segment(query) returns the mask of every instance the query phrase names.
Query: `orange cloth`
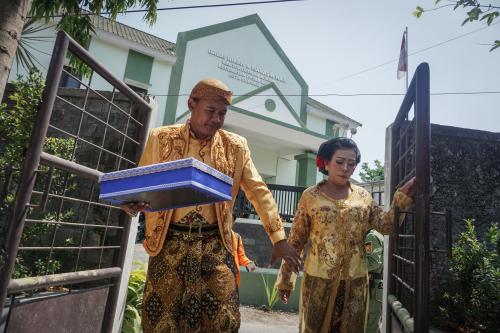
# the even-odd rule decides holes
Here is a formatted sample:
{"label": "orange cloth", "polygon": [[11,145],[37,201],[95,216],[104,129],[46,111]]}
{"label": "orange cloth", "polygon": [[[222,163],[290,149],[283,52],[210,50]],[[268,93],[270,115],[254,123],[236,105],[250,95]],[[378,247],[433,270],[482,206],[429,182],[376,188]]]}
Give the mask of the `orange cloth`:
{"label": "orange cloth", "polygon": [[249,265],[252,261],[247,257],[245,252],[241,236],[233,231],[232,234],[233,251],[233,255],[235,263],[237,270],[237,283],[239,288],[240,282],[240,275],[239,266],[245,266]]}

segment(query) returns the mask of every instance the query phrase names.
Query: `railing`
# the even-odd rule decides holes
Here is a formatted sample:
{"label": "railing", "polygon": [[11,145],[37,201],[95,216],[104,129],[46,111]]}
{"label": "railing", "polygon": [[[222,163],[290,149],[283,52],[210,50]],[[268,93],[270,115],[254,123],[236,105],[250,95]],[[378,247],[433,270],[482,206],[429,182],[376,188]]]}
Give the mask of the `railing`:
{"label": "railing", "polygon": [[384,189],[385,185],[384,180],[382,180],[378,181],[366,182],[357,184],[357,186],[359,186],[365,189],[372,194],[372,196],[374,200],[378,206],[384,206]]}
{"label": "railing", "polygon": [[[283,221],[291,223],[294,217],[298,203],[302,194],[306,187],[291,186],[272,184],[267,185],[273,196],[277,205],[279,213]],[[233,210],[233,215],[235,218],[258,218],[256,210],[248,200],[241,189],[237,196]],[[383,206],[384,198],[384,181],[376,181],[357,184],[359,186],[364,188],[371,193],[374,200],[379,206]]]}
{"label": "railing", "polygon": [[[306,188],[305,187],[289,186],[284,185],[268,184],[268,187],[276,201],[279,213],[284,222],[293,222],[293,219],[298,203],[303,192]],[[239,191],[233,210],[233,214],[235,218],[256,218],[257,212],[241,190]]]}

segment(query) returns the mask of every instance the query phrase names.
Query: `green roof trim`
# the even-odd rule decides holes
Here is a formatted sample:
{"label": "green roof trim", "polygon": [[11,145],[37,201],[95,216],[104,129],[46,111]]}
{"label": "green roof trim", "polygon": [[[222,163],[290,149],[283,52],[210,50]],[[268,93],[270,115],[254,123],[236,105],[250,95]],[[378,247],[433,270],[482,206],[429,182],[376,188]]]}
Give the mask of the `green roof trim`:
{"label": "green roof trim", "polygon": [[312,98],[308,97],[308,99],[307,103],[312,106],[318,109],[332,114],[349,122],[351,122],[357,125],[358,126],[362,126],[362,124],[350,118],[336,110]]}
{"label": "green roof trim", "polygon": [[[328,137],[322,134],[317,133],[310,130],[306,128],[297,127],[281,121],[271,118],[254,113],[232,105],[228,107],[230,110],[243,114],[262,120],[263,120],[282,126],[298,131],[311,135],[315,136],[322,139],[328,139]],[[184,112],[183,116],[186,114]],[[180,119],[181,117],[177,118]]]}
{"label": "green roof trim", "polygon": [[178,117],[175,119],[175,123],[177,122],[188,114],[189,114],[190,111],[189,110],[183,113]]}
{"label": "green roof trim", "polygon": [[[177,38],[176,47],[177,60],[172,69],[170,80],[167,105],[165,113],[164,124],[173,124],[175,121],[175,114],[177,107],[180,85],[186,52],[186,48],[189,41],[255,24],[263,34],[292,75],[297,81],[301,87],[301,104],[299,112],[299,117],[304,125],[307,123],[307,116],[306,112],[308,97],[308,85],[299,73],[257,14],[253,14],[241,18],[213,25],[184,32],[179,33]],[[174,113],[169,115],[169,110]]]}
{"label": "green roof trim", "polygon": [[[285,105],[295,119],[299,123],[302,128],[306,128],[305,124],[293,109],[289,103],[284,97],[282,93],[276,85],[276,84],[272,82],[268,84],[260,87],[252,91],[247,94],[240,96],[238,96],[233,100],[232,105],[234,105],[240,102],[255,96],[264,91],[270,89],[274,90],[276,94]],[[271,119],[273,118],[268,118]]]}

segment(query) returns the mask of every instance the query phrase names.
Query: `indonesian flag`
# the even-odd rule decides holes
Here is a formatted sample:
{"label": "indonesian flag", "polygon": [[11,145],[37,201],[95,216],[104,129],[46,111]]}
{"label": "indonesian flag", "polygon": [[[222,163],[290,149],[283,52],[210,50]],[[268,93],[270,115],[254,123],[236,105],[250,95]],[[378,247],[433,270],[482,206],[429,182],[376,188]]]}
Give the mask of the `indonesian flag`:
{"label": "indonesian flag", "polygon": [[407,72],[407,53],[406,36],[404,32],[401,44],[400,54],[398,66],[397,71],[397,78],[398,80],[404,77]]}

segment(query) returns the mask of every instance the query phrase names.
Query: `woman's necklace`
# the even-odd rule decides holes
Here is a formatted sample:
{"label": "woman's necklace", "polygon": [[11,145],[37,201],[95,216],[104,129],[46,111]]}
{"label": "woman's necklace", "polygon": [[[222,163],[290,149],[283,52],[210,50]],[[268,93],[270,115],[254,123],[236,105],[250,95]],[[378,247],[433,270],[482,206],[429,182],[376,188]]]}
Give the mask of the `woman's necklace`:
{"label": "woman's necklace", "polygon": [[341,208],[347,207],[346,206],[346,199],[348,198],[349,194],[350,188],[348,184],[343,188],[338,188],[338,186],[335,190],[334,186],[327,181],[324,184],[322,189],[325,194],[332,199],[336,207]]}

